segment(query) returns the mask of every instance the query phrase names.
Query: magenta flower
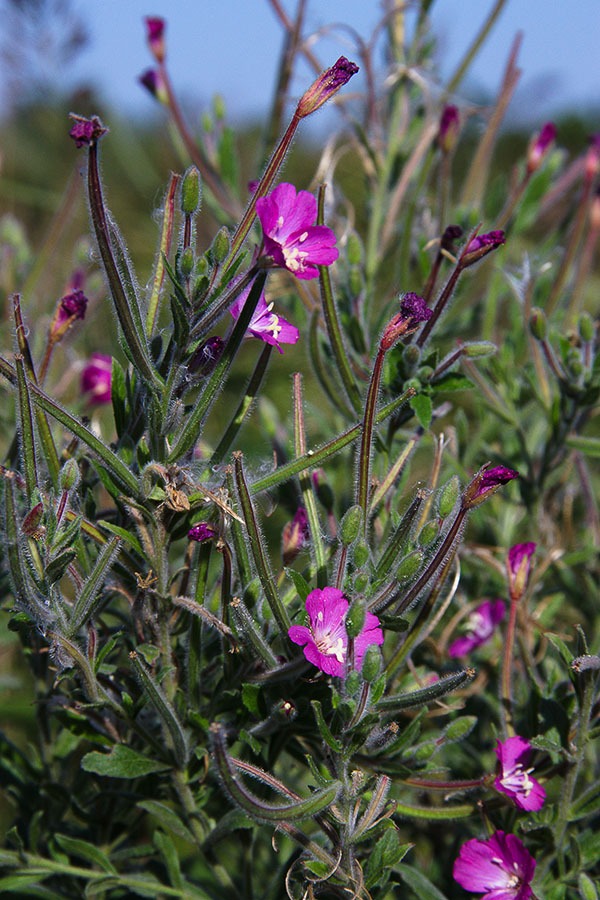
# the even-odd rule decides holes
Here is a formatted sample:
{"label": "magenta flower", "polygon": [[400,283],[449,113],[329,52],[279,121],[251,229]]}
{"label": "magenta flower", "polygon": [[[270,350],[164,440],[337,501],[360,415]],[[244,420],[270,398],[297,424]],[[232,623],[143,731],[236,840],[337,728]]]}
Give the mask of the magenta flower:
{"label": "magenta flower", "polygon": [[527,169],[530,174],[537,170],[543,160],[556,136],[556,127],[553,122],[549,122],[544,125],[535,139],[530,145],[527,158]]}
{"label": "magenta flower", "polygon": [[[277,347],[280,353],[283,353],[279,343],[295,344],[300,336],[297,328],[273,312],[273,303],[267,304],[264,293],[262,292],[248,327],[248,332],[255,337]],[[230,309],[231,315],[237,320],[251,290],[251,285],[241,293]]]}
{"label": "magenta flower", "polygon": [[[322,589],[315,589],[307,597],[305,606],[309,617],[309,626],[292,626],[288,632],[289,638],[295,643],[304,647],[304,656],[314,665],[322,671],[331,675],[340,676],[344,675],[348,641],[345,626],[345,618],[349,605],[341,590],[329,587]],[[382,645],[384,638],[377,616],[367,611],[362,632],[354,640],[354,651],[355,669],[360,670],[366,649],[373,644]]]}
{"label": "magenta flower", "polygon": [[338,60],[317,79],[305,93],[297,105],[296,114],[298,118],[303,118],[320,108],[328,100],[359,71],[358,66],[342,55]]}
{"label": "magenta flower", "polygon": [[485,234],[477,235],[470,241],[466,249],[465,253],[472,253],[483,248],[488,248],[492,249],[500,245],[505,243],[506,238],[503,230],[497,230]]}
{"label": "magenta flower", "polygon": [[536,863],[523,844],[516,836],[498,830],[486,841],[470,840],[463,845],[454,866],[453,874],[456,881],[467,890],[484,894],[483,900],[527,900],[532,894],[530,884],[533,879]]}
{"label": "magenta flower", "polygon": [[537,811],[543,806],[546,794],[544,789],[535,778],[529,777],[534,768],[526,768],[531,755],[531,746],[528,741],[518,736],[513,736],[503,742],[498,741],[496,752],[499,762],[499,772],[494,783],[496,790],[502,792],[512,799],[518,808],[527,811]]}
{"label": "magenta flower", "polygon": [[400,310],[390,321],[386,327],[380,342],[381,349],[386,351],[402,336],[408,333],[419,323],[427,320],[433,315],[433,310],[428,307],[425,300],[415,293],[410,292],[405,294],[401,299]]}
{"label": "magenta flower", "polygon": [[519,599],[523,594],[529,578],[531,556],[535,553],[536,545],[533,541],[521,544],[516,544],[509,551],[507,564],[510,594],[512,599]]}
{"label": "magenta flower", "polygon": [[459,125],[459,113],[457,107],[453,105],[446,105],[443,110],[440,121],[438,140],[441,149],[445,152],[449,152],[454,146],[458,135]]}
{"label": "magenta flower", "polygon": [[188,533],[188,539],[200,543],[211,539],[215,537],[216,531],[213,526],[204,522],[200,522],[191,527]]}
{"label": "magenta flower", "polygon": [[488,600],[481,604],[468,618],[466,624],[466,634],[452,643],[448,649],[448,656],[453,657],[460,657],[468,655],[471,651],[485,643],[491,638],[496,627],[503,619],[505,615],[505,606],[502,600],[492,601]]}
{"label": "magenta flower", "polygon": [[309,538],[308,519],[304,507],[299,507],[296,512],[292,520],[285,524],[282,535],[282,541],[283,549],[282,553],[284,565],[289,565],[308,542]]}
{"label": "magenta flower", "polygon": [[81,382],[81,392],[88,395],[87,402],[91,405],[101,405],[111,402],[112,357],[98,353],[93,353],[88,363],[82,371]]}
{"label": "magenta flower", "polygon": [[496,467],[488,468],[484,467],[480,469],[466,489],[463,495],[463,506],[469,508],[479,505],[499,489],[497,488],[520,476],[517,472],[501,465]]}
{"label": "magenta flower", "polygon": [[296,277],[302,279],[310,279],[318,277],[319,272],[317,266],[330,264],[338,258],[338,251],[335,246],[336,238],[332,230],[326,226],[313,225],[317,217],[317,205],[315,197],[307,191],[296,192],[296,188],[292,184],[280,183],[267,197],[259,198],[256,202],[256,211],[263,227],[265,253],[273,259],[275,265],[286,268]]}
{"label": "magenta flower", "polygon": [[166,22],[163,18],[155,16],[145,16],[146,34],[149,47],[157,62],[162,63],[165,57],[165,47],[164,34]]}
{"label": "magenta flower", "polygon": [[98,140],[107,130],[102,124],[99,118],[95,116],[89,119],[71,113],[70,117],[75,121],[69,132],[69,136],[73,138],[78,148],[90,145]]}

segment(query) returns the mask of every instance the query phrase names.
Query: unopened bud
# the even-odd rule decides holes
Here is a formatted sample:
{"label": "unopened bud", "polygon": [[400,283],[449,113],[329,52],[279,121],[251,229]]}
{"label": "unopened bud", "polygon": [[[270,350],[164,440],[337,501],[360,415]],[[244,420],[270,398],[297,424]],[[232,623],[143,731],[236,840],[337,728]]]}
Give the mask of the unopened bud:
{"label": "unopened bud", "polygon": [[413,370],[419,363],[421,356],[421,349],[414,343],[406,346],[403,351],[403,359],[409,370]]}
{"label": "unopened bud", "polygon": [[527,158],[527,169],[530,174],[536,171],[539,167],[543,159],[549,151],[550,147],[556,136],[556,127],[553,122],[548,122],[542,128],[537,136],[530,145]]}
{"label": "unopened bud", "polygon": [[440,491],[438,510],[440,517],[445,518],[451,513],[454,508],[458,497],[459,481],[457,476],[452,476]]}
{"label": "unopened bud", "polygon": [[581,315],[579,321],[579,334],[582,340],[586,342],[593,341],[595,334],[595,326],[594,321],[588,312],[584,311]]}
{"label": "unopened bud", "polygon": [[362,243],[359,236],[355,231],[351,231],[348,236],[347,241],[347,259],[350,265],[359,265],[362,263],[363,253]]}
{"label": "unopened bud", "polygon": [[282,555],[284,567],[289,565],[308,542],[309,536],[308,521],[306,512],[304,507],[299,507],[296,512],[292,520],[285,525],[282,534]]}
{"label": "unopened bud", "polygon": [[548,328],[545,313],[540,308],[536,307],[532,309],[529,322],[529,326],[532,334],[537,340],[545,340],[547,337]]}
{"label": "unopened bud", "polygon": [[529,577],[531,558],[536,548],[534,541],[515,545],[509,551],[507,561],[507,569],[510,595],[512,599],[520,599],[526,588]]}
{"label": "unopened bud", "polygon": [[373,644],[368,646],[364,654],[361,672],[364,681],[370,684],[378,677],[382,664],[382,657],[380,649],[377,645]]}
{"label": "unopened bud", "polygon": [[369,575],[365,572],[359,572],[356,576],[354,580],[353,585],[354,592],[359,593],[364,593],[369,585]]}
{"label": "unopened bud", "polygon": [[31,537],[35,536],[38,531],[44,512],[43,502],[39,502],[27,513],[23,520],[21,529],[24,534]]}
{"label": "unopened bud", "polygon": [[506,240],[504,231],[500,230],[496,230],[485,234],[477,235],[471,240],[463,251],[460,258],[461,267],[465,268],[470,266],[500,246],[504,244]]}
{"label": "unopened bud", "polygon": [[469,509],[479,505],[491,496],[503,485],[520,476],[517,472],[501,465],[492,468],[482,467],[464,491],[462,502],[464,509]]}
{"label": "unopened bud", "polygon": [[437,537],[439,533],[440,526],[437,520],[431,520],[423,526],[418,536],[418,542],[421,547],[429,547]]}
{"label": "unopened bud", "polygon": [[348,638],[357,638],[362,631],[365,623],[366,615],[366,603],[364,597],[357,597],[351,604],[346,614],[345,621],[345,627]]}
{"label": "unopened bud", "polygon": [[200,201],[200,178],[198,170],[195,166],[191,166],[185,173],[182,181],[181,194],[181,208],[184,215],[191,216],[195,214],[198,208]]}
{"label": "unopened bud", "polygon": [[194,268],[194,251],[190,245],[183,250],[179,259],[179,269],[182,276],[187,280],[190,276]]}
{"label": "unopened bud", "polygon": [[452,151],[457,141],[459,130],[459,115],[457,107],[452,105],[447,105],[444,109],[441,116],[438,138],[438,143],[442,151],[445,153]]}
{"label": "unopened bud", "polygon": [[217,233],[213,242],[211,249],[212,256],[215,262],[219,264],[223,262],[228,257],[230,246],[230,237],[227,227],[223,226]]}
{"label": "unopened bud", "polygon": [[166,52],[164,34],[166,24],[164,18],[153,16],[145,17],[146,33],[149,48],[158,63],[164,62]]}
{"label": "unopened bud", "polygon": [[147,69],[138,78],[139,83],[157,100],[164,105],[168,105],[168,94],[162,72],[158,69]]}
{"label": "unopened bud", "polygon": [[360,539],[356,544],[354,548],[353,555],[355,566],[358,568],[363,568],[369,557],[369,547],[364,539]]}
{"label": "unopened bud", "polygon": [[423,552],[419,550],[415,550],[404,558],[400,563],[396,571],[396,579],[401,582],[411,579],[419,570],[423,561],[424,556]]}
{"label": "unopened bud", "polygon": [[361,679],[359,674],[354,668],[348,675],[345,680],[345,686],[346,692],[350,697],[355,696],[358,691],[360,687]]}
{"label": "unopened bud", "polygon": [[226,111],[226,107],[224,97],[220,94],[215,94],[213,101],[213,108],[215,117],[217,121],[222,121],[225,119]]}
{"label": "unopened bud", "polygon": [[354,505],[347,510],[340,524],[339,533],[339,537],[342,544],[347,547],[357,538],[363,519],[362,508],[358,505]]}
{"label": "unopened bud", "polygon": [[349,81],[352,76],[358,72],[358,66],[341,55],[334,65],[325,71],[311,86],[305,93],[297,105],[296,114],[297,118],[303,118],[320,108],[326,102],[344,85]]}
{"label": "unopened bud", "polygon": [[481,358],[493,355],[497,352],[497,347],[493,342],[487,341],[474,341],[462,345],[462,354],[468,358]]}
{"label": "unopened bud", "polygon": [[65,462],[60,472],[59,479],[59,484],[62,491],[70,491],[75,487],[79,479],[80,475],[79,467],[75,459],[71,458]]}

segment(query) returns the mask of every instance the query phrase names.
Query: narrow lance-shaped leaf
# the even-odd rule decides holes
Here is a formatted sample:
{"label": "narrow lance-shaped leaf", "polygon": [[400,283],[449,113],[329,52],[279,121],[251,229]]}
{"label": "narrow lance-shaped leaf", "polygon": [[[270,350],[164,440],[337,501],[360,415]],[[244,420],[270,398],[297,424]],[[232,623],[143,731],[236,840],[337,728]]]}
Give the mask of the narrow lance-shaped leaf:
{"label": "narrow lance-shaped leaf", "polygon": [[214,722],[210,728],[211,744],[215,761],[224,785],[231,798],[252,817],[266,822],[295,821],[314,816],[328,808],[335,800],[341,788],[341,784],[337,782],[330,786],[314,793],[310,798],[286,804],[276,805],[268,804],[245,788],[237,779],[230,759],[227,753],[222,726]]}
{"label": "narrow lance-shaped leaf", "polygon": [[100,598],[99,593],[111,566],[112,562],[120,543],[119,539],[115,537],[104,546],[99,554],[93,569],[83,586],[75,602],[68,628],[67,635],[70,639],[88,619],[92,618]]}
{"label": "narrow lance-shaped leaf", "polygon": [[[132,497],[140,498],[140,491],[136,477],[119,457],[86,427],[57,404],[37,386],[31,383],[28,387],[31,400],[38,406],[62,424],[84,443],[104,464],[116,482]],[[17,376],[14,368],[4,358],[0,357],[0,373],[13,384],[17,384]]]}
{"label": "narrow lance-shaped leaf", "polygon": [[241,642],[247,646],[257,659],[261,660],[270,670],[278,667],[278,661],[275,655],[266,642],[253,619],[247,607],[239,597],[234,597],[230,604],[231,617],[236,635]]}
{"label": "narrow lance-shaped leaf", "polygon": [[15,357],[19,403],[19,414],[21,432],[22,450],[27,497],[30,501],[34,491],[37,487],[37,466],[31,402],[29,394],[26,374],[22,355],[18,353]]}
{"label": "narrow lance-shaped leaf", "polygon": [[181,177],[177,174],[172,174],[163,209],[163,215],[160,242],[160,250],[157,256],[156,264],[152,282],[152,286],[146,318],[146,333],[151,336],[153,332],[158,314],[160,294],[164,277],[165,267],[164,261],[169,255],[173,231],[175,194]]}
{"label": "narrow lance-shaped leaf", "polygon": [[249,540],[257,571],[267,600],[282,634],[286,635],[291,625],[289,616],[280,598],[270,566],[268,557],[258,525],[255,511],[246,482],[242,465],[241,453],[237,452],[234,455],[234,465],[236,482]]}
{"label": "narrow lance-shaped leaf", "polygon": [[188,751],[187,740],[180,722],[174,710],[136,652],[132,651],[130,656],[136,675],[158,714],[168,734],[170,735],[178,766],[184,766],[188,757]]}
{"label": "narrow lance-shaped leaf", "polygon": [[378,712],[394,713],[401,710],[424,705],[447,695],[472,681],[476,674],[475,670],[470,667],[443,678],[427,687],[413,692],[385,697],[375,705]]}

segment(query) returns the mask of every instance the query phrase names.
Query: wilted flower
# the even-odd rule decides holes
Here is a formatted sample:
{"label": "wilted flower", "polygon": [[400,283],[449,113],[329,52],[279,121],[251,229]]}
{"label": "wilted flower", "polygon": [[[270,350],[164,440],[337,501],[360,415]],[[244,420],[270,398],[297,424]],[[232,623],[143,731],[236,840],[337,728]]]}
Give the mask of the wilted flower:
{"label": "wilted flower", "polygon": [[492,601],[488,600],[481,604],[468,618],[466,624],[466,634],[452,643],[448,649],[448,656],[453,657],[460,657],[468,655],[471,651],[485,643],[491,638],[496,627],[503,619],[505,615],[505,606],[502,600]]}
{"label": "wilted flower", "polygon": [[328,100],[359,71],[359,66],[342,56],[317,79],[305,93],[297,105],[296,114],[299,118],[305,117],[318,109]]}
{"label": "wilted flower", "polygon": [[490,468],[482,468],[475,476],[471,482],[467,487],[463,495],[463,506],[469,508],[480,505],[485,500],[498,490],[500,486],[519,476],[517,472],[501,465]]}
{"label": "wilted flower", "polygon": [[313,224],[317,217],[317,205],[315,197],[307,191],[296,192],[294,185],[287,183],[281,183],[266,197],[259,198],[256,202],[256,211],[263,227],[265,253],[273,259],[275,265],[286,268],[299,279],[310,279],[318,277],[318,265],[330,265],[340,255],[335,247],[336,237],[332,230],[326,226],[317,226]]}
{"label": "wilted flower", "polygon": [[50,332],[49,339],[52,345],[60,341],[76,320],[84,318],[88,300],[82,290],[76,290],[64,296],[58,303],[50,328]]}
{"label": "wilted flower", "polygon": [[418,323],[428,320],[434,312],[427,305],[425,300],[414,292],[404,294],[401,301],[400,310],[390,321],[386,327],[380,343],[381,350],[387,350],[402,336],[413,330]]}
{"label": "wilted flower", "polygon": [[556,134],[556,127],[553,122],[548,122],[542,128],[537,136],[530,145],[527,158],[527,169],[530,174],[536,171],[540,165],[551,144],[555,140]]}
{"label": "wilted flower", "polygon": [[[344,675],[348,641],[345,626],[345,618],[349,605],[341,590],[329,587],[322,589],[315,589],[307,597],[305,606],[309,617],[309,626],[292,626],[288,632],[289,638],[295,643],[304,646],[304,655],[313,665],[330,675],[340,676]],[[384,638],[377,616],[367,611],[362,631],[354,640],[354,661],[356,670],[360,670],[365,651],[372,644],[382,645]]]}
{"label": "wilted flower", "polygon": [[512,599],[519,599],[522,595],[527,585],[529,574],[531,557],[535,551],[536,545],[533,541],[521,544],[516,544],[509,551],[507,564],[510,594]]}
{"label": "wilted flower", "polygon": [[146,27],[148,45],[157,62],[162,63],[165,57],[165,48],[164,33],[166,24],[164,18],[153,16],[149,16],[144,19]]}
{"label": "wilted flower", "polygon": [[457,107],[453,105],[448,105],[444,107],[440,120],[438,139],[439,146],[444,152],[448,152],[453,149],[458,135],[459,125],[459,115]]}
{"label": "wilted flower", "polygon": [[101,405],[111,402],[111,391],[112,357],[99,353],[93,353],[88,363],[82,371],[81,380],[81,392],[88,395],[87,402],[91,405]]}
{"label": "wilted flower", "polygon": [[163,75],[159,69],[148,69],[139,76],[138,80],[149,92],[155,99],[164,104],[168,103],[168,96]]}
{"label": "wilted flower", "polygon": [[[263,291],[248,326],[248,332],[255,337],[277,347],[280,353],[283,353],[279,343],[288,343],[293,344],[297,342],[299,335],[298,329],[284,319],[273,312],[273,303],[267,304]],[[239,296],[229,311],[237,321],[251,290],[251,285],[239,295]]]}
{"label": "wilted flower", "polygon": [[216,531],[213,526],[205,522],[200,522],[191,527],[188,532],[188,539],[200,543],[211,539],[215,537]]}
{"label": "wilted flower", "polygon": [[533,768],[526,768],[531,755],[531,746],[529,742],[519,736],[513,736],[502,742],[498,741],[496,752],[499,763],[499,773],[495,780],[494,785],[497,790],[504,793],[513,800],[518,808],[527,811],[537,811],[543,806],[545,799],[545,790],[535,778],[530,777]]}
{"label": "wilted flower", "polygon": [[477,235],[468,243],[459,260],[463,269],[473,264],[506,242],[504,231],[500,230],[496,230],[485,234]]}
{"label": "wilted flower", "polygon": [[536,863],[523,844],[516,836],[498,830],[487,841],[469,840],[461,847],[460,854],[455,862],[453,873],[455,880],[467,890],[484,894],[483,900],[527,900],[533,894],[530,885],[534,875]]}
{"label": "wilted flower", "polygon": [[285,524],[282,535],[283,553],[282,553],[284,565],[289,565],[306,544],[309,538],[308,519],[304,507],[299,507],[296,512],[292,520]]}
{"label": "wilted flower", "polygon": [[69,132],[69,136],[74,139],[78,148],[89,145],[96,142],[107,130],[102,124],[99,118],[95,116],[89,119],[70,113],[70,117],[75,121]]}

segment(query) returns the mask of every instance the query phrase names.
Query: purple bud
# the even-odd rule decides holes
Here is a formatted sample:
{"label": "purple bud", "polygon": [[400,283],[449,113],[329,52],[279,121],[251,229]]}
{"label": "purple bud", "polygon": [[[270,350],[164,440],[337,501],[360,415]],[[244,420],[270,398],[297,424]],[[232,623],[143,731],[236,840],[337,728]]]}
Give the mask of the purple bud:
{"label": "purple bud", "polygon": [[459,126],[459,115],[457,107],[453,105],[447,105],[443,111],[440,120],[438,139],[439,147],[445,152],[451,151],[455,145],[458,134]]}
{"label": "purple bud", "polygon": [[496,230],[485,234],[477,235],[471,240],[463,250],[461,257],[461,264],[464,269],[473,264],[501,245],[506,241],[504,230]]}
{"label": "purple bud", "polygon": [[191,372],[204,376],[210,374],[214,369],[223,351],[224,346],[224,342],[222,338],[218,336],[213,336],[206,340],[195,352],[191,358],[188,367]]}
{"label": "purple bud", "polygon": [[517,544],[510,548],[508,555],[507,564],[508,575],[510,594],[512,599],[519,599],[523,594],[527,585],[529,574],[531,557],[535,551],[537,545],[533,542],[526,542],[528,543]]}
{"label": "purple bud", "polygon": [[299,118],[303,118],[320,108],[328,100],[359,71],[359,66],[342,56],[313,83],[300,100],[295,113]]}
{"label": "purple bud", "polygon": [[138,80],[148,91],[151,95],[161,103],[166,104],[168,100],[164,79],[161,73],[158,69],[148,69],[139,76]]}
{"label": "purple bud", "polygon": [[519,473],[504,466],[500,465],[492,468],[485,468],[480,469],[466,489],[463,495],[463,506],[467,508],[471,508],[479,505],[490,496],[501,486],[518,477]]}
{"label": "purple bud", "polygon": [[164,33],[166,24],[164,19],[160,17],[148,16],[145,20],[147,39],[149,47],[157,62],[162,63],[165,57],[165,48]]}
{"label": "purple bud", "polygon": [[88,300],[82,290],[77,290],[61,298],[60,305],[61,314],[66,318],[82,319],[84,318]]}
{"label": "purple bud", "polygon": [[430,318],[433,312],[427,305],[425,300],[417,294],[411,292],[404,295],[401,300],[400,311],[390,321],[386,327],[380,342],[380,349],[385,352],[402,336],[414,328],[417,324]]}
{"label": "purple bud", "polygon": [[531,144],[529,148],[527,162],[527,168],[529,173],[536,171],[547,152],[551,143],[555,140],[556,134],[556,127],[553,122],[548,122],[541,129],[537,137]]}
{"label": "purple bud", "polygon": [[70,117],[75,121],[69,132],[69,136],[73,138],[78,148],[96,143],[99,138],[108,131],[102,124],[99,118],[94,116],[90,119],[70,113]]}
{"label": "purple bud", "polygon": [[454,242],[462,236],[464,230],[458,225],[453,225],[453,224],[446,227],[441,239],[441,248],[452,252],[454,248]]}
{"label": "purple bud", "polygon": [[200,522],[191,527],[188,533],[188,539],[197,542],[202,542],[213,539],[216,535],[216,530],[209,524],[205,522]]}
{"label": "purple bud", "polygon": [[415,324],[429,319],[433,312],[427,305],[426,301],[416,293],[410,292],[405,294],[401,301],[401,315],[405,318],[411,318]]}

